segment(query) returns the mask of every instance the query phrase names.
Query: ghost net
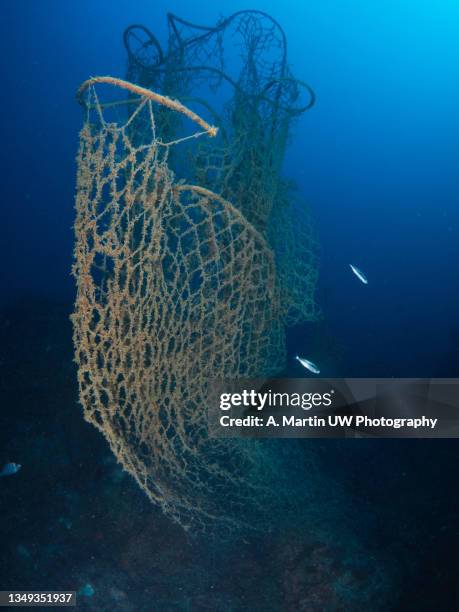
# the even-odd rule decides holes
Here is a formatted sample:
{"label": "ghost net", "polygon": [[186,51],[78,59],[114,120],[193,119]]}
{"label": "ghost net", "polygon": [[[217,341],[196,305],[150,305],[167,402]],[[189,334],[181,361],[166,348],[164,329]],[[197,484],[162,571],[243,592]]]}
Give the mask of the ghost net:
{"label": "ghost net", "polygon": [[[192,526],[195,531],[210,522],[228,527],[237,524],[243,513],[259,512],[265,499],[274,497],[270,489],[272,462],[265,461],[256,441],[209,440],[207,433],[206,394],[208,382],[214,377],[229,379],[270,375],[279,370],[284,358],[284,340],[274,258],[265,238],[228,201],[204,187],[178,182],[169,166],[170,151],[190,139],[214,136],[217,130],[177,102],[118,79],[100,77],[84,82],[78,93],[86,111],[86,120],[80,135],[76,206],[74,275],[78,286],[73,322],[80,396],[85,418],[103,432],[120,464],[132,475],[149,497],[186,528]],[[156,133],[155,113],[159,105],[171,113],[180,113],[202,128],[172,142],[163,142]],[[110,86],[133,94],[128,100],[101,103],[97,88]],[[108,121],[107,114],[128,104],[136,104],[125,123]],[[136,145],[130,140],[136,123],[142,124],[144,144]],[[146,125],[151,126],[147,145]]]}
{"label": "ghost net", "polygon": [[[211,28],[196,26],[169,14],[170,34],[167,53],[145,26],[131,26],[124,34],[129,60],[128,81],[100,76],[83,83],[77,95],[86,112],[78,158],[76,239],[74,273],[78,287],[73,323],[80,396],[86,419],[102,431],[119,461],[163,512],[194,533],[211,524],[221,533],[248,523],[266,528],[261,516],[269,517],[282,507],[285,516],[288,496],[281,453],[259,440],[209,440],[206,413],[209,380],[266,377],[282,371],[285,363],[285,326],[317,318],[314,296],[317,273],[317,243],[307,209],[295,195],[291,183],[282,177],[282,164],[293,119],[312,106],[315,97],[308,86],[292,78],[287,67],[285,37],[278,23],[260,11],[241,11]],[[228,70],[225,50],[228,42],[238,50],[239,64]],[[295,107],[301,88],[311,95],[306,105]],[[204,113],[219,129],[200,119]],[[123,98],[110,95],[112,90],[123,93]]]}
{"label": "ghost net", "polygon": [[[249,9],[220,20],[213,28],[194,24],[168,13],[169,40],[165,52],[150,30],[143,26],[129,26],[123,35],[128,57],[127,75],[130,80],[177,98],[211,115],[220,128],[218,138],[199,142],[198,149],[172,162],[192,180],[213,190],[232,202],[255,227],[267,238],[275,253],[279,284],[282,290],[284,321],[288,325],[317,320],[320,316],[315,299],[318,263],[318,242],[307,205],[298,197],[293,183],[282,176],[286,145],[296,118],[314,105],[315,96],[309,85],[293,77],[288,66],[286,37],[279,23],[264,12]],[[170,139],[179,128],[179,121],[162,120],[160,129]],[[301,103],[302,91],[310,98]]]}

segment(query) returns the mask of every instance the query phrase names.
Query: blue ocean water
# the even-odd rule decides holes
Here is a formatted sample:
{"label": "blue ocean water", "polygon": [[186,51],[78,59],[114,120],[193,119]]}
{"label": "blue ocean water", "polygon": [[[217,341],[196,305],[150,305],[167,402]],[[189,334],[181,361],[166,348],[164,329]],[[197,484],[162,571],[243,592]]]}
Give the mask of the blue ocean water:
{"label": "blue ocean water", "polygon": [[[458,125],[459,6],[453,1],[424,2],[390,0],[379,4],[361,1],[258,2],[248,7],[239,2],[89,1],[72,2],[19,0],[1,5],[2,109],[3,145],[0,150],[4,231],[0,247],[3,277],[0,292],[2,342],[0,462],[15,461],[23,466],[16,475],[0,480],[2,551],[0,589],[82,589],[80,606],[100,610],[263,610],[326,609],[330,573],[334,574],[350,610],[375,592],[374,610],[454,609],[457,594],[457,520],[452,510],[457,496],[457,446],[454,440],[313,441],[320,471],[309,478],[332,478],[344,493],[345,507],[338,507],[328,530],[345,550],[320,552],[317,542],[299,550],[291,532],[267,535],[262,545],[236,541],[222,548],[212,542],[190,543],[151,506],[128,476],[117,467],[102,437],[84,422],[79,408],[69,320],[75,290],[70,271],[72,264],[76,153],[83,114],[74,97],[79,84],[93,74],[124,77],[127,61],[121,33],[131,23],[145,24],[165,43],[167,11],[199,24],[213,24],[221,17],[249,7],[268,12],[282,25],[288,40],[288,59],[295,76],[311,84],[318,99],[314,107],[297,120],[284,167],[312,209],[321,247],[318,300],[324,316],[320,322],[295,329],[289,336],[289,375],[300,373],[292,357],[303,348],[325,376],[377,376],[456,377],[459,370],[459,220]],[[342,514],[363,528],[351,538],[352,529],[343,536]],[[370,283],[365,286],[350,272],[350,262],[365,271]],[[316,608],[301,599],[302,590],[317,593]],[[382,575],[377,587],[371,579],[378,572]],[[314,585],[303,577],[313,574]]]}

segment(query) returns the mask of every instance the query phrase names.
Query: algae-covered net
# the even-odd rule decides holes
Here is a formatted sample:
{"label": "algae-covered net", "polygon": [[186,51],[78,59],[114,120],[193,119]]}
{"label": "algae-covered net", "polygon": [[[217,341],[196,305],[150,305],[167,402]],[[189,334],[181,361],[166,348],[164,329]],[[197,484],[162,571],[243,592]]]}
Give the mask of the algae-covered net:
{"label": "algae-covered net", "polygon": [[[277,23],[260,11],[242,11],[208,29],[169,16],[170,38],[166,53],[144,26],[129,27],[125,35],[130,61],[128,73],[135,83],[110,77],[95,77],[82,84],[77,96],[85,112],[78,159],[76,238],[74,273],[78,285],[73,323],[80,396],[85,418],[103,432],[118,460],[153,501],[180,524],[195,531],[211,524],[233,528],[287,510],[288,487],[282,452],[273,441],[210,439],[207,430],[207,390],[211,379],[261,378],[281,372],[285,365],[285,326],[317,318],[314,296],[317,274],[317,244],[307,210],[281,172],[287,139],[293,118],[313,104],[313,95],[306,106],[294,106],[301,84],[290,76],[287,65],[285,36]],[[225,42],[228,38],[239,47],[240,65],[230,77],[225,71]],[[209,101],[213,95],[225,100],[218,113]],[[203,113],[218,125],[218,129],[200,117]]]}
{"label": "algae-covered net", "polygon": [[[205,188],[178,182],[168,164],[170,151],[190,139],[214,137],[217,130],[177,102],[116,78],[98,77],[83,83],[78,94],[87,115],[80,137],[76,205],[74,276],[78,286],[73,322],[80,397],[86,419],[102,431],[116,457],[153,501],[184,526],[197,528],[212,520],[237,525],[241,514],[273,497],[270,487],[273,462],[266,459],[257,441],[212,441],[207,436],[206,399],[207,384],[214,377],[234,378],[270,375],[282,368],[285,355],[280,300],[273,253],[265,239],[231,203]],[[198,128],[170,143],[162,142],[155,129],[156,108],[181,114]],[[131,93],[129,99],[101,101],[100,87]],[[144,131],[143,144],[135,145],[129,137],[138,122]],[[135,105],[127,120],[113,120],[113,111],[121,118],[126,105]]]}
{"label": "algae-covered net", "polygon": [[[220,128],[217,138],[202,140],[187,153],[184,147],[179,157],[171,156],[171,164],[191,180],[214,191],[230,201],[268,241],[276,256],[277,274],[282,293],[284,321],[287,325],[317,320],[319,313],[315,299],[318,262],[318,243],[306,203],[300,200],[292,187],[292,181],[286,181],[282,175],[287,143],[296,120],[315,104],[315,94],[308,84],[294,77],[288,64],[286,36],[280,24],[267,13],[256,10],[243,10],[222,18],[213,26],[197,25],[172,14],[167,15],[169,37],[164,49],[153,33],[143,25],[132,25],[125,30],[124,41],[128,56],[127,79],[179,99],[211,116]],[[181,129],[180,117],[162,112],[158,119],[158,131],[164,138],[173,139]],[[136,138],[143,139],[140,125]]]}

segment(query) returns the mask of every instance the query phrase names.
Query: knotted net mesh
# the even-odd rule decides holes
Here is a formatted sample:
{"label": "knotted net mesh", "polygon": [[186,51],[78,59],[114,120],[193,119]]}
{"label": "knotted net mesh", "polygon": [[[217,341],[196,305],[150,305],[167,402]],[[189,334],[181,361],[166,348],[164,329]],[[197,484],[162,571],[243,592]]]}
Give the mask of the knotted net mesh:
{"label": "knotted net mesh", "polygon": [[[285,326],[316,319],[317,243],[308,211],[282,173],[285,149],[293,119],[313,104],[294,106],[302,84],[287,71],[285,38],[279,24],[260,11],[242,11],[208,29],[169,15],[169,44],[166,53],[144,26],[133,26],[125,32],[131,82],[109,77],[96,77],[82,84],[78,96],[87,116],[80,135],[76,206],[74,275],[78,284],[73,322],[80,397],[86,419],[103,432],[118,460],[153,501],[180,524],[196,532],[212,523],[221,532],[245,524],[260,523],[262,516],[285,513],[289,497],[283,451],[271,441],[209,439],[207,427],[208,384],[213,379],[259,378],[279,373],[285,365]],[[238,49],[239,64],[228,73],[225,50],[230,43]],[[219,126],[218,130],[201,119],[199,108]],[[297,460],[305,462],[303,450]]]}
{"label": "knotted net mesh", "polygon": [[[231,203],[207,189],[178,182],[169,166],[170,149],[182,146],[187,139],[212,135],[216,130],[176,102],[116,79],[101,76],[85,83],[79,91],[86,109],[86,121],[80,134],[75,225],[76,242],[73,272],[77,282],[77,296],[73,321],[80,396],[85,418],[103,432],[118,460],[154,502],[185,527],[197,528],[210,520],[232,524],[256,507],[258,511],[273,495],[271,485],[274,462],[263,457],[266,447],[254,441],[209,440],[207,433],[206,400],[208,381],[214,377],[230,379],[270,375],[282,369],[285,355],[279,288],[276,278],[274,255],[265,239]],[[154,112],[159,104],[172,113],[182,112],[205,129],[167,144],[157,137]],[[107,120],[108,113],[134,103],[132,99],[101,103],[96,89],[105,83],[137,95],[136,109],[124,123]],[[136,122],[144,129],[142,144],[134,144],[129,134],[137,134]]]}
{"label": "knotted net mesh", "polygon": [[[277,274],[281,286],[284,321],[287,325],[316,320],[321,316],[315,300],[318,260],[318,243],[306,203],[300,200],[289,182],[285,181],[282,174],[287,143],[296,119],[314,105],[315,95],[309,85],[293,76],[287,63],[287,39],[279,23],[266,13],[256,10],[243,10],[221,19],[214,27],[191,23],[173,14],[167,16],[169,35],[165,50],[146,26],[135,25],[128,27],[123,35],[128,57],[127,78],[210,113],[220,128],[217,138],[202,140],[186,154],[182,150],[179,158],[171,157],[172,166],[191,181],[208,188],[230,201],[254,227],[263,234],[276,254]],[[179,117],[164,113],[158,119],[158,130],[166,139],[173,139],[181,129]],[[297,226],[299,231],[290,231]]]}

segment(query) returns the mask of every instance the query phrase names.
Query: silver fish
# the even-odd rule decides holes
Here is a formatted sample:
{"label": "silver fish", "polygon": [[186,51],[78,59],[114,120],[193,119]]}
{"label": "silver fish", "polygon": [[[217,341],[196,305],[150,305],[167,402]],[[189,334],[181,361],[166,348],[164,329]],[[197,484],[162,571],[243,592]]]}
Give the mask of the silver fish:
{"label": "silver fish", "polygon": [[296,355],[295,359],[299,361],[301,365],[315,374],[320,374],[320,371],[318,367],[311,361],[297,355]]}
{"label": "silver fish", "polygon": [[359,278],[360,281],[365,284],[368,284],[368,280],[364,273],[358,268],[355,266],[351,264],[349,264],[351,269],[355,275]]}
{"label": "silver fish", "polygon": [[11,463],[6,463],[0,472],[0,477],[5,476],[13,475],[17,473],[21,468],[21,464]]}

